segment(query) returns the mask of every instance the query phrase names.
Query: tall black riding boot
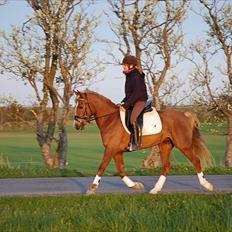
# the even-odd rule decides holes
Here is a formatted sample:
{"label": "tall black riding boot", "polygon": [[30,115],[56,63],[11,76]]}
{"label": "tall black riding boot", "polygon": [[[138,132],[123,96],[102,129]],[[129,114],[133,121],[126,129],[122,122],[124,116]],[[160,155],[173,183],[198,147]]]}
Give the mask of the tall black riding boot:
{"label": "tall black riding boot", "polygon": [[129,145],[128,149],[129,151],[133,151],[138,150],[139,146],[140,148],[141,142],[141,133],[140,128],[137,124],[136,122],[134,125],[133,123],[133,133],[132,131]]}

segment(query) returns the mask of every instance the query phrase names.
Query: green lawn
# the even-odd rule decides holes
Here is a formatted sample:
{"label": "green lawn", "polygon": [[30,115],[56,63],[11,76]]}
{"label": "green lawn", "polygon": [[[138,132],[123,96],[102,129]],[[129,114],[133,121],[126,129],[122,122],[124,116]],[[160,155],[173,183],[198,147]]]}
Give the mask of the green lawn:
{"label": "green lawn", "polygon": [[[232,194],[160,194],[156,195],[140,194],[127,195],[123,194],[97,195],[88,197],[81,195],[75,196],[31,197],[0,197],[0,231],[9,232],[29,232],[33,231],[42,232],[107,232],[148,232],[152,231],[167,232],[177,231],[182,232],[193,232],[197,231],[204,232],[232,232]],[[69,126],[69,149],[68,156],[69,168],[65,170],[48,170],[44,168],[34,133],[29,129],[0,132],[0,177],[74,176],[89,175],[94,175],[102,157],[103,148],[98,130],[95,125],[91,124],[83,131],[76,131]],[[140,169],[142,160],[149,151],[141,151],[132,153],[125,153],[125,162],[129,175],[159,175],[161,169],[144,170]],[[223,164],[226,137],[222,135],[209,135],[203,129],[205,139],[209,146],[217,165]],[[171,172],[182,174],[194,174],[194,171],[182,154],[175,150],[172,155],[172,162],[174,166]],[[226,169],[218,166],[207,171],[207,174],[227,174],[231,173],[231,169]],[[116,173],[113,162],[108,169],[106,174],[112,174]]]}
{"label": "green lawn", "polygon": [[84,196],[41,197],[28,198],[17,197],[0,199],[0,231],[9,232],[29,232],[33,231],[42,232],[83,232],[149,232],[153,231],[164,232],[171,232],[175,231],[184,232],[194,232],[198,231],[203,232],[232,232],[232,194],[173,194],[169,195],[161,194],[157,195],[135,194],[130,195],[118,194],[111,194],[109,195],[101,195],[88,197]]}
{"label": "green lawn", "polygon": [[[0,132],[0,167],[16,167],[20,168],[43,167],[43,163],[40,154],[38,145],[32,130],[28,129],[26,130],[16,130]],[[72,128],[70,123],[68,130],[69,147],[68,154],[68,165],[69,169],[74,169],[81,173],[92,174],[96,171],[101,160],[104,149],[102,145],[100,135],[98,129],[95,124],[88,125],[84,131],[77,131]],[[214,158],[216,165],[224,165],[224,154],[226,143],[226,139],[225,135],[210,135],[204,134],[204,137]],[[132,171],[140,169],[142,160],[149,153],[149,149],[131,153],[125,153],[125,161],[127,171]],[[174,166],[179,165],[190,165],[189,161],[181,154],[178,150],[174,149],[171,159],[171,164]],[[105,174],[116,173],[116,171],[113,160],[107,170]]]}

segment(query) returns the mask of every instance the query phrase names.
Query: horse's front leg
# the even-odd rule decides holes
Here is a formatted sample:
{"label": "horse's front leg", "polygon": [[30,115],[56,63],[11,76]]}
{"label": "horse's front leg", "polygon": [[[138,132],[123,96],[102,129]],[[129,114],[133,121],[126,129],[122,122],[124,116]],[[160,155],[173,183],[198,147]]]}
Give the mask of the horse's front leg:
{"label": "horse's front leg", "polygon": [[124,165],[123,154],[122,152],[118,152],[120,153],[116,153],[113,158],[114,158],[115,162],[119,175],[122,179],[122,180],[128,187],[140,190],[140,189],[144,189],[144,188],[143,184],[139,182],[135,182],[131,180],[128,176],[126,176]]}
{"label": "horse's front leg", "polygon": [[106,148],[104,152],[104,155],[102,160],[98,169],[98,171],[93,182],[90,187],[87,191],[86,194],[89,195],[94,194],[96,191],[99,185],[101,178],[102,174],[103,175],[106,168],[110,162],[112,158],[115,153],[113,149]]}

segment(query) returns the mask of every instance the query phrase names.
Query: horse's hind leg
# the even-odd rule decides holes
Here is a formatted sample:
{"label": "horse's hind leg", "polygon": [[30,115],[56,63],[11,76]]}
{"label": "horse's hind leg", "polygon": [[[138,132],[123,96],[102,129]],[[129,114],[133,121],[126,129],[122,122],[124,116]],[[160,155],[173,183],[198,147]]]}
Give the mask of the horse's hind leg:
{"label": "horse's hind leg", "polygon": [[137,189],[139,190],[144,188],[143,184],[139,182],[135,182],[133,181],[127,176],[126,175],[124,167],[123,153],[122,152],[118,152],[120,153],[115,154],[113,158],[114,158],[117,169],[119,174],[122,179],[122,180],[128,187],[132,188]]}
{"label": "horse's hind leg", "polygon": [[205,179],[204,174],[203,174],[200,160],[194,153],[192,147],[189,148],[179,149],[191,162],[194,166],[197,172],[197,175],[200,183],[205,189],[209,191],[213,191],[213,185]]}
{"label": "horse's hind leg", "polygon": [[170,163],[169,159],[171,152],[173,148],[173,146],[172,142],[168,139],[160,144],[159,143],[160,155],[163,165],[162,175],[160,176],[158,181],[156,183],[153,189],[150,190],[150,193],[153,194],[157,194],[162,188],[166,180],[166,176],[168,175],[170,168]]}

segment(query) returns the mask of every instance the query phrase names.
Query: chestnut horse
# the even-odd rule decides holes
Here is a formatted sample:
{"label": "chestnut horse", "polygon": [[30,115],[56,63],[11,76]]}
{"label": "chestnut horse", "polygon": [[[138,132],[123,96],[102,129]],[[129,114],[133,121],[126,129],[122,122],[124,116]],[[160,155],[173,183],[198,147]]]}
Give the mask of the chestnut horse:
{"label": "chestnut horse", "polygon": [[[132,181],[126,174],[124,168],[123,152],[127,151],[130,136],[125,130],[121,122],[118,106],[105,97],[97,93],[91,91],[81,92],[77,91],[76,94],[77,105],[75,109],[74,128],[79,129],[83,129],[86,124],[93,120],[95,120],[98,127],[99,127],[103,144],[105,148],[104,155],[101,162],[94,180],[86,194],[94,194],[99,185],[101,177],[113,157],[116,164],[117,169],[122,180],[127,186],[136,189],[142,189],[144,184]],[[214,186],[206,180],[203,174],[202,169],[203,162],[207,163],[211,163],[211,156],[198,131],[199,123],[195,115],[189,112],[180,112],[173,109],[165,109],[158,112],[160,116],[162,124],[162,130],[159,134],[142,136],[142,142],[141,149],[147,148],[158,145],[160,151],[160,155],[163,165],[162,173],[154,187],[150,192],[152,194],[156,194],[162,189],[170,168],[170,162],[169,160],[170,154],[174,146],[180,150],[191,162],[195,167],[200,184],[207,190],[212,191]]]}

